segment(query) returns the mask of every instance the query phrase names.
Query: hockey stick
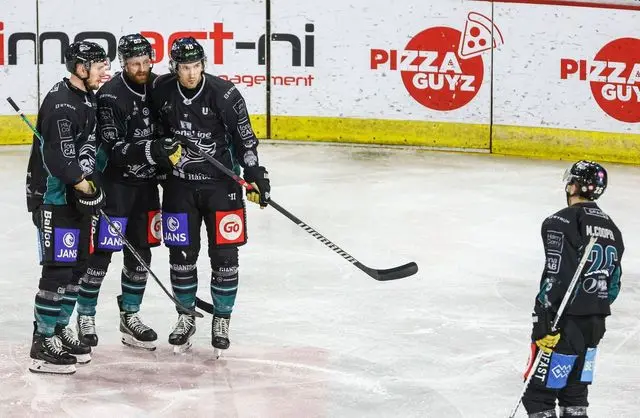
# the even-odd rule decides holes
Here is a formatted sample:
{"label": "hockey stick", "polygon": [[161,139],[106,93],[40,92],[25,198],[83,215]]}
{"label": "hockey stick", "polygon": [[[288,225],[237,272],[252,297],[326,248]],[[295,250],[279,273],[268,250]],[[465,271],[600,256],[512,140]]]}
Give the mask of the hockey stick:
{"label": "hockey stick", "polygon": [[[99,213],[122,240],[123,242],[142,266],[146,269],[168,297],[173,301],[177,308],[185,313],[201,318],[205,317],[202,314],[196,311],[185,307],[176,299],[172,296],[153,272],[145,261],[141,257],[121,232],[118,227],[116,227],[107,215],[100,208]],[[23,121],[27,124],[39,140],[42,142],[44,141],[42,137],[35,127],[29,121],[11,97],[6,97],[9,103],[20,116]]]}
{"label": "hockey stick", "polygon": [[[374,279],[380,281],[387,281],[399,279],[413,275],[418,272],[418,266],[414,261],[397,267],[386,269],[373,269],[361,263],[352,256],[304,222],[292,214],[274,201],[270,200],[268,204],[315,238],[327,246],[346,260]],[[253,187],[243,179],[212,156],[203,151],[196,145],[185,139],[179,138],[182,144],[210,162],[220,170],[248,190],[253,190]]]}
{"label": "hockey stick", "polygon": [[[571,281],[552,324],[551,332],[553,333],[557,331],[557,326],[562,315],[572,295],[574,289],[590,256],[592,250],[597,240],[597,237],[591,237],[584,251],[583,255]],[[530,368],[522,390],[517,403],[510,414],[508,418],[514,418],[517,411],[522,401],[522,399],[528,387],[532,377],[540,361],[543,351],[538,349],[538,353]]]}
{"label": "hockey stick", "polygon": [[199,318],[205,317],[194,309],[190,309],[186,307],[172,295],[169,292],[152,270],[148,264],[142,258],[120,230],[105,213],[101,208],[99,213],[105,220],[111,228],[123,242],[140,264],[142,266],[146,269],[163,291],[173,302],[180,312],[195,316]]}

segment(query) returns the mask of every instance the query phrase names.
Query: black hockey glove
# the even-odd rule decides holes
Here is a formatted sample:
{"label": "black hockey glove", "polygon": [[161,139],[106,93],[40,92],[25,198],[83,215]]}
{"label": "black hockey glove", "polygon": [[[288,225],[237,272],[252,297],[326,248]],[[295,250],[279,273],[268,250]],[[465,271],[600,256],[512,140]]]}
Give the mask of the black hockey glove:
{"label": "black hockey glove", "polygon": [[552,332],[552,328],[553,314],[536,303],[532,317],[533,326],[531,338],[540,349],[546,353],[550,353],[559,341],[561,336],[559,330]]}
{"label": "black hockey glove", "polygon": [[149,151],[151,159],[159,166],[170,169],[180,160],[182,151],[180,143],[173,138],[167,138],[161,138],[151,141]]}
{"label": "black hockey glove", "polygon": [[248,167],[244,169],[244,178],[255,189],[246,191],[246,195],[248,200],[254,203],[259,204],[262,209],[267,206],[270,199],[270,183],[268,173],[265,167],[259,166],[254,166],[252,167]]}
{"label": "black hockey glove", "polygon": [[74,189],[76,200],[76,207],[81,213],[92,216],[97,215],[99,210],[105,206],[106,202],[105,195],[101,187],[95,187],[92,182],[93,193],[89,194],[84,193],[76,189]]}

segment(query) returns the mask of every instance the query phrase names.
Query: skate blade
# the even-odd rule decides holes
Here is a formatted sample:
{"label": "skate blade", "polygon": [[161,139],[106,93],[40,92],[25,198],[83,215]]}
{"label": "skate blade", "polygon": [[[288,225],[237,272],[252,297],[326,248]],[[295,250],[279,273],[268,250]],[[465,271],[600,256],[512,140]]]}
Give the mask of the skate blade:
{"label": "skate blade", "polygon": [[76,359],[78,364],[86,364],[90,362],[92,358],[90,353],[88,354],[82,354],[78,355],[70,354],[77,358]]}
{"label": "skate blade", "polygon": [[49,363],[43,360],[32,359],[32,363],[29,367],[29,369],[32,373],[53,374],[73,374],[77,371],[75,365],[57,365]]}
{"label": "skate blade", "polygon": [[225,350],[218,348],[214,348],[213,355],[214,353],[214,357],[216,360],[220,358],[222,354]]}
{"label": "skate blade", "polygon": [[190,340],[188,340],[185,344],[181,345],[175,345],[173,346],[173,350],[174,354],[184,354],[190,351],[192,344]]}
{"label": "skate blade", "polygon": [[140,349],[150,351],[156,350],[156,346],[155,346],[154,342],[148,341],[148,342],[135,339],[134,337],[126,333],[122,333],[121,342],[125,345],[136,349]]}

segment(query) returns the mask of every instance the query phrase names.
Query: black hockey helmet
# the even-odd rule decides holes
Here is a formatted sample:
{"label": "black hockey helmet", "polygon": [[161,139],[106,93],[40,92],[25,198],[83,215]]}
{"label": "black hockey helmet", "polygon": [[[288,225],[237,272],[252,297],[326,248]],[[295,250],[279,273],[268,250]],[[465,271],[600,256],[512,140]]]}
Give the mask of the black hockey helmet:
{"label": "black hockey helmet", "polygon": [[564,179],[565,185],[575,184],[580,187],[578,195],[592,201],[598,199],[604,192],[607,186],[608,178],[606,170],[598,163],[591,161],[582,160],[575,163],[565,172]]}
{"label": "black hockey helmet", "polygon": [[203,48],[194,37],[183,37],[175,40],[171,46],[169,66],[172,73],[177,71],[178,64],[187,64],[201,61],[204,69],[206,61],[206,56]]}
{"label": "black hockey helmet", "polygon": [[124,67],[127,59],[140,56],[148,55],[152,62],[155,61],[155,52],[150,43],[145,37],[140,34],[136,33],[122,36],[119,40],[117,51],[118,51],[118,56],[121,66]]}
{"label": "black hockey helmet", "polygon": [[104,49],[99,44],[88,41],[73,42],[65,52],[65,61],[67,70],[71,73],[76,75],[76,68],[77,64],[82,64],[89,71],[92,63],[99,62],[104,62],[109,66],[109,59]]}

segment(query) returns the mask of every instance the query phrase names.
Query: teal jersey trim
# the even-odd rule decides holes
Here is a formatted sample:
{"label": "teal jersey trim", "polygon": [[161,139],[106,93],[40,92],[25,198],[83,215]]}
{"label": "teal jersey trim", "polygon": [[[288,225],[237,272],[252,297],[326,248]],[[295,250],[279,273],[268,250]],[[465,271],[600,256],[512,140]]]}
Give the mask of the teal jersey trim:
{"label": "teal jersey trim", "polygon": [[226,140],[229,145],[228,151],[230,154],[232,165],[232,170],[236,175],[240,176],[241,174],[241,167],[236,158],[235,157],[235,149],[234,145],[232,141],[230,141],[230,134],[225,134]]}
{"label": "teal jersey trim", "polygon": [[621,288],[620,283],[621,275],[621,271],[620,267],[617,267],[613,274],[609,285],[608,296],[610,304],[614,302],[618,296]]}
{"label": "teal jersey trim", "polygon": [[108,160],[109,158],[107,153],[102,146],[99,146],[97,151],[96,154],[96,169],[101,172],[104,172],[108,164]]}
{"label": "teal jersey trim", "polygon": [[67,205],[66,189],[66,185],[61,181],[57,178],[50,175],[47,178],[47,183],[46,188],[43,199],[43,204],[60,205]]}
{"label": "teal jersey trim", "polygon": [[66,192],[66,185],[64,184],[57,178],[52,175],[45,162],[43,149],[44,147],[44,141],[42,140],[40,135],[38,135],[43,166],[48,174],[45,192],[43,198],[43,204],[60,205],[67,205]]}

